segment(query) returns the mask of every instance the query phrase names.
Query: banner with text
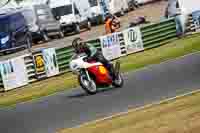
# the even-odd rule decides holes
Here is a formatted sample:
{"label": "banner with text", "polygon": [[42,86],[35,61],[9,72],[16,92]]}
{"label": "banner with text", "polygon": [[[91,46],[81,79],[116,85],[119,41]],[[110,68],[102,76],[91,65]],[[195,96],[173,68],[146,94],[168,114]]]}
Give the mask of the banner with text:
{"label": "banner with text", "polygon": [[196,11],[192,13],[193,23],[194,21],[196,31],[199,32],[200,32],[200,10],[198,11]]}
{"label": "banner with text", "polygon": [[106,59],[110,60],[118,58],[121,56],[121,52],[120,43],[118,35],[118,33],[115,33],[105,36],[100,37],[101,45],[102,52]]}
{"label": "banner with text", "polygon": [[123,31],[124,39],[126,47],[127,53],[128,54],[129,54],[137,52],[144,50],[142,38],[142,35],[139,27],[133,27],[135,28],[130,28],[126,30]]}
{"label": "banner with text", "polygon": [[47,48],[49,49],[44,49],[42,52],[44,60],[46,71],[47,78],[48,77],[54,76],[59,74],[59,69],[58,65],[57,60],[55,49],[56,48]]}
{"label": "banner with text", "polygon": [[1,73],[4,86],[5,91],[9,90],[26,85],[28,84],[28,77],[26,71],[26,66],[24,60],[24,56],[19,56],[21,57],[18,57],[5,61],[0,62],[0,69]]}
{"label": "banner with text", "polygon": [[37,79],[39,79],[46,78],[46,76],[45,64],[44,60],[43,55],[41,51],[34,53],[33,54],[33,55],[35,67]]}

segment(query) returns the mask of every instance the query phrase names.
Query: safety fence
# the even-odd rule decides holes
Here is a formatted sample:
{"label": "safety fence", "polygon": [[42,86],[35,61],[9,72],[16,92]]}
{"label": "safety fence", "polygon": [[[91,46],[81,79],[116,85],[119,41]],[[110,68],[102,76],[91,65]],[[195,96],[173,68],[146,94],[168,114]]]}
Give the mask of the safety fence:
{"label": "safety fence", "polygon": [[[72,47],[68,46],[69,47],[57,48],[52,48],[42,49],[35,52],[11,59],[4,61],[0,62],[0,86],[3,91],[8,91],[28,84],[34,82],[54,76],[58,75],[63,73],[70,72],[69,67],[69,63],[74,51]],[[158,23],[152,24],[141,27],[135,27],[127,29],[123,31],[100,37],[96,39],[87,41],[91,45],[92,45],[101,50],[104,55],[107,59],[112,60],[131,54],[162,45],[167,42],[177,37],[176,30],[176,24],[175,19],[169,19]]]}

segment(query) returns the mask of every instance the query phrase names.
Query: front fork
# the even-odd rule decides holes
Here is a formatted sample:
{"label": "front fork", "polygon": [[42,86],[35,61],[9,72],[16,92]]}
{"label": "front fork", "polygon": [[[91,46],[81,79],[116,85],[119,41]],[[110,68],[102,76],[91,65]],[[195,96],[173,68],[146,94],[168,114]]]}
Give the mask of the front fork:
{"label": "front fork", "polygon": [[88,81],[92,81],[91,80],[90,76],[87,70],[85,69],[84,69],[80,71],[80,75],[81,74],[87,75],[86,76],[88,80]]}

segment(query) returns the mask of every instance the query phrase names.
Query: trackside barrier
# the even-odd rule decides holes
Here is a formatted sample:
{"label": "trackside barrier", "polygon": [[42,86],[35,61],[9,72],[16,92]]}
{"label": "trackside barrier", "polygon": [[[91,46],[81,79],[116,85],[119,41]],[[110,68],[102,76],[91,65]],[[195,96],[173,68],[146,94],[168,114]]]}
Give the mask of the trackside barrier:
{"label": "trackside barrier", "polygon": [[74,51],[71,46],[69,47],[67,47],[56,49],[56,52],[58,64],[59,70],[60,73],[69,72],[69,63],[70,59],[72,56]]}
{"label": "trackside barrier", "polygon": [[2,77],[0,73],[0,91],[3,91],[4,86],[3,83]]}
{"label": "trackside barrier", "polygon": [[161,45],[167,41],[171,39],[176,37],[177,36],[176,33],[176,23],[174,19],[170,19],[159,23],[149,25],[141,28],[143,44],[145,49],[151,48]]}
{"label": "trackside barrier", "polygon": [[[49,49],[43,49],[32,53],[23,57],[26,69],[26,74],[28,79],[28,83],[31,83],[42,79],[47,78],[64,73],[69,72],[69,62],[74,52],[72,46],[67,46],[69,47],[57,48],[52,48],[48,53]],[[142,49],[140,51],[158,46],[163,44],[172,39],[176,37],[176,23],[174,19],[168,19],[170,20],[163,21],[159,23],[151,24],[143,27],[137,28],[140,29],[142,45]],[[120,54],[121,56],[125,56],[129,54],[127,48],[125,40],[124,31],[116,33],[115,34],[117,35],[119,47],[120,47]],[[94,46],[100,50],[102,50],[101,44],[101,40],[102,39],[98,38],[96,39],[87,41],[87,44],[88,43]],[[53,74],[52,76],[48,67],[47,66],[49,60],[49,65],[53,66]],[[0,76],[0,87],[4,86],[2,78],[1,77],[3,76]],[[46,55],[44,55],[44,50],[46,50]],[[137,51],[134,51],[130,53],[134,53]],[[133,33],[134,37],[136,36]]]}
{"label": "trackside barrier", "polygon": [[36,81],[37,81],[36,74],[35,66],[33,58],[33,56],[31,54],[26,56],[25,55],[24,59],[26,67],[28,79],[29,81],[29,83]]}

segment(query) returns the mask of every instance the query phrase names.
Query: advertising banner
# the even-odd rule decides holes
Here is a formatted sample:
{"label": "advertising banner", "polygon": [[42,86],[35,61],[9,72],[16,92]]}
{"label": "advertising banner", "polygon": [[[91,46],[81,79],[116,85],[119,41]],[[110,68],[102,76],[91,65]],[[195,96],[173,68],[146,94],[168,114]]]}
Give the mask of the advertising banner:
{"label": "advertising banner", "polygon": [[133,27],[135,28],[130,28],[126,30],[123,31],[124,39],[127,51],[127,54],[133,53],[144,50],[142,38],[142,35],[139,27]]}
{"label": "advertising banner", "polygon": [[28,84],[28,77],[26,72],[26,68],[24,60],[24,57],[22,56],[18,57],[16,57],[16,58],[5,61],[0,62],[0,69],[1,73],[4,86],[5,91],[9,90],[26,85]]}
{"label": "advertising banner", "polygon": [[193,21],[195,25],[195,28],[197,32],[200,32],[200,10],[193,12],[192,15]]}
{"label": "advertising banner", "polygon": [[54,76],[59,74],[59,69],[56,56],[55,48],[51,48],[47,49],[44,49],[42,52],[44,60],[46,72],[47,77],[49,77]]}
{"label": "advertising banner", "polygon": [[35,67],[36,73],[38,79],[46,77],[45,63],[44,60],[43,55],[40,51],[39,53],[34,53],[33,55]]}
{"label": "advertising banner", "polygon": [[100,37],[102,52],[106,59],[110,60],[118,58],[121,56],[121,51],[119,37],[118,38],[118,33],[115,33],[105,36]]}

